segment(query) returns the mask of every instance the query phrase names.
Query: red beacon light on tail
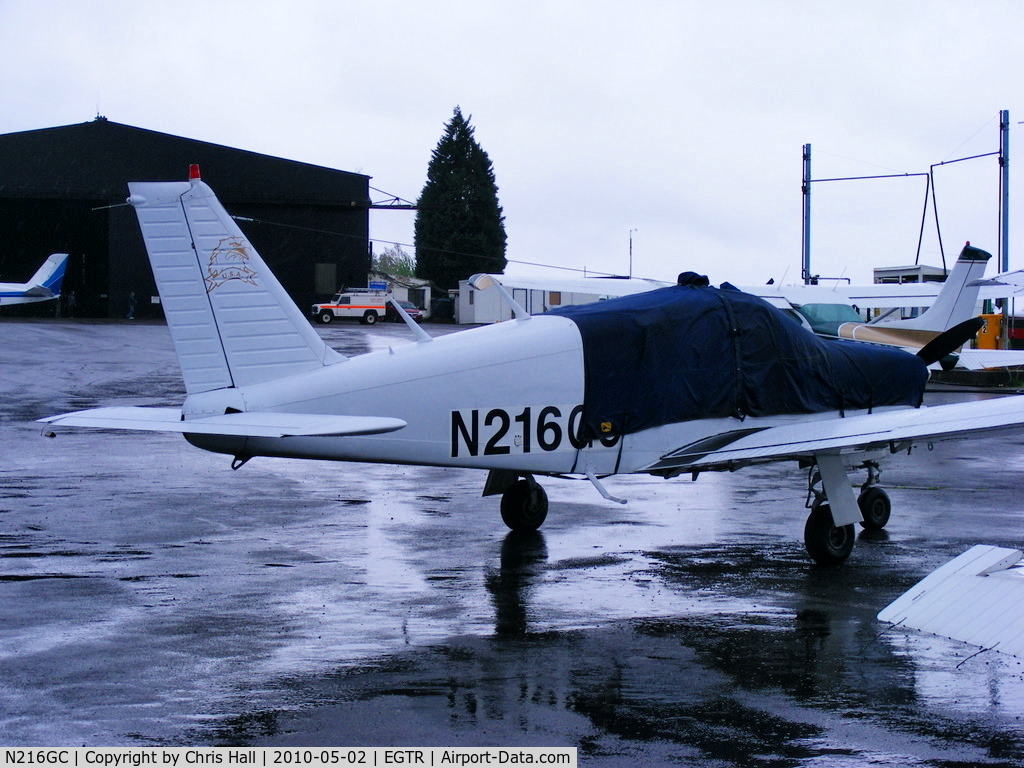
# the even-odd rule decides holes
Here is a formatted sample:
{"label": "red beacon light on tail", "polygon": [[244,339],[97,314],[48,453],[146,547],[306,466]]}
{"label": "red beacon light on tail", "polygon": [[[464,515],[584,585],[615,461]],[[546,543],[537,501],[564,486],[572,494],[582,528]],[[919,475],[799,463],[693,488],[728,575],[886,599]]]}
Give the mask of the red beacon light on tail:
{"label": "red beacon light on tail", "polygon": [[189,181],[201,180],[200,167],[198,164],[189,164]]}

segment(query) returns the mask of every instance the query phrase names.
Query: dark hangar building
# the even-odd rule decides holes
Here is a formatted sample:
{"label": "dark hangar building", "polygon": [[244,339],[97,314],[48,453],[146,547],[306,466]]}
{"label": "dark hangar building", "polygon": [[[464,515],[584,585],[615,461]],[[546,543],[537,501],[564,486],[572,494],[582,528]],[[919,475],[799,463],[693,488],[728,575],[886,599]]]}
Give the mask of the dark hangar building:
{"label": "dark hangar building", "polygon": [[0,254],[0,280],[15,282],[27,281],[47,255],[58,251],[71,254],[62,293],[75,292],[79,316],[124,316],[130,292],[135,291],[138,317],[161,317],[159,307],[150,302],[157,292],[133,208],[124,204],[130,181],[186,181],[190,164],[199,164],[203,176],[231,215],[245,218],[238,224],[301,309],[329,296],[343,285],[365,286],[370,266],[369,231],[369,177],[129,126],[98,117],[87,123],[0,135],[0,231],[4,236]]}

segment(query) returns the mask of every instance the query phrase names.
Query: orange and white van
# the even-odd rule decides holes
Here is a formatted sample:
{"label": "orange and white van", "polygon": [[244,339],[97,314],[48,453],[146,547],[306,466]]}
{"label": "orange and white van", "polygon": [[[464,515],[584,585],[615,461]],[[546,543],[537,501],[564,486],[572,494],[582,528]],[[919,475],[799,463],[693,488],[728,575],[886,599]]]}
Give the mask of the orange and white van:
{"label": "orange and white van", "polygon": [[320,322],[326,324],[337,318],[346,318],[359,319],[362,323],[371,325],[384,318],[386,313],[386,307],[389,294],[385,291],[369,289],[350,289],[335,294],[330,303],[314,304],[312,308],[312,315],[318,318]]}

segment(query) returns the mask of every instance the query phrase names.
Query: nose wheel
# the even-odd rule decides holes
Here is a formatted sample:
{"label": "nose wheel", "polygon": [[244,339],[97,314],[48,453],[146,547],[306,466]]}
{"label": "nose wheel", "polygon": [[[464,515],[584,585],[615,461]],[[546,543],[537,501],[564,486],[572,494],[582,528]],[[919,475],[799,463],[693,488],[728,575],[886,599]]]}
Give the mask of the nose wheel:
{"label": "nose wheel", "polygon": [[868,461],[863,464],[869,473],[866,481],[861,487],[861,492],[857,501],[863,517],[860,525],[867,530],[881,530],[888,522],[891,512],[891,502],[885,491],[877,485],[880,478],[880,471],[876,462]]}
{"label": "nose wheel", "polygon": [[883,489],[876,487],[870,487],[861,493],[857,501],[864,519],[860,523],[865,530],[882,530],[888,521],[891,513],[891,501]]}

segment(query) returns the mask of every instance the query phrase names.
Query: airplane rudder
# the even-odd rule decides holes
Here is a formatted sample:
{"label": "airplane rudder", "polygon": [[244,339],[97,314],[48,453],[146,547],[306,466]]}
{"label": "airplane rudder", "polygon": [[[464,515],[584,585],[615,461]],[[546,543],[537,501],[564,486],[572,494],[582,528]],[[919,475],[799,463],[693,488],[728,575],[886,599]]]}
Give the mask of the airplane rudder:
{"label": "airplane rudder", "polygon": [[193,237],[181,199],[192,187],[186,182],[131,182],[128,201],[134,207],[161,302],[161,307],[171,335],[188,395],[233,386],[233,382],[193,242]]}

